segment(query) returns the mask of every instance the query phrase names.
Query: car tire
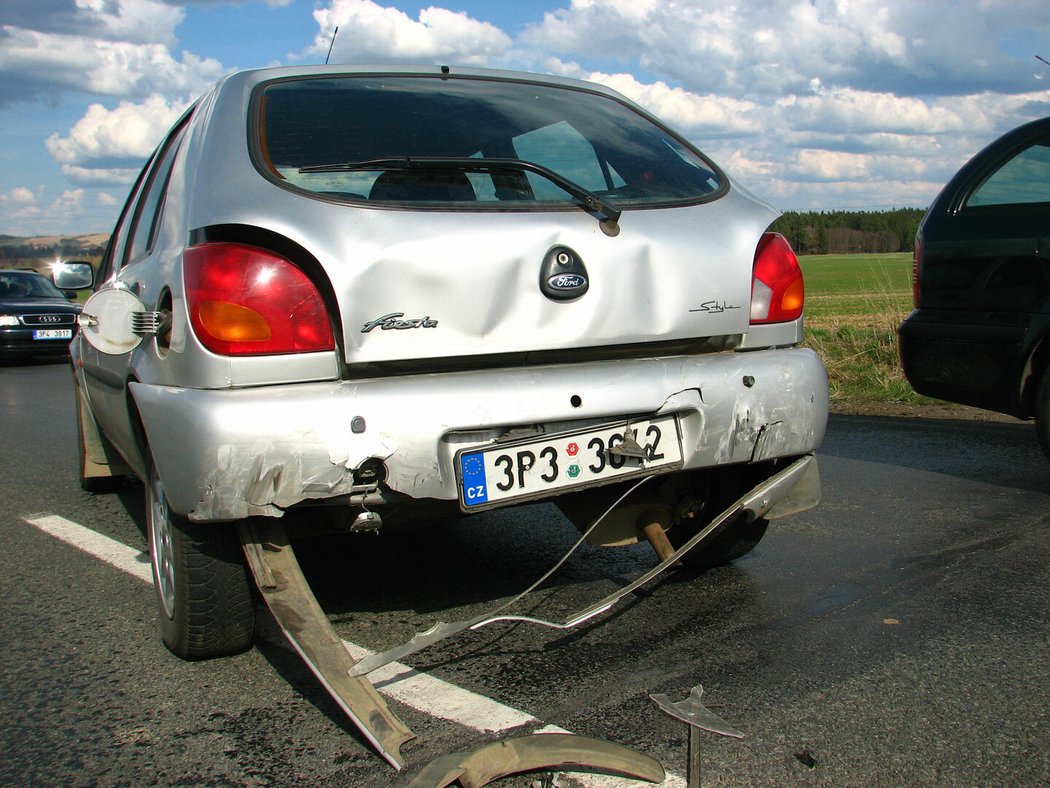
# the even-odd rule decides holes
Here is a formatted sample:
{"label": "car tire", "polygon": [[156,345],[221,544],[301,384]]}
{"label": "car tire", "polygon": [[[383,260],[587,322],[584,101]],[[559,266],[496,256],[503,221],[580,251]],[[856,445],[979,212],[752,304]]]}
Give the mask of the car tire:
{"label": "car tire", "polygon": [[1036,395],[1034,414],[1039,443],[1046,457],[1050,460],[1050,367],[1042,375]]}
{"label": "car tire", "polygon": [[147,529],[162,641],[173,654],[187,660],[201,660],[238,653],[250,647],[253,638],[256,600],[235,524],[195,524],[170,510],[159,475],[151,462],[150,477],[146,486]]}
{"label": "car tire", "polygon": [[[684,565],[698,569],[707,569],[726,564],[741,558],[751,552],[759,543],[765,534],[768,527],[768,520],[761,518],[750,521],[741,513],[725,525],[717,534],[688,552],[680,559]],[[667,533],[673,547],[677,549],[708,524],[709,520],[697,526],[690,523],[679,523]]]}
{"label": "car tire", "polygon": [[[667,536],[673,547],[677,550],[705,527],[740,496],[755,486],[772,469],[759,466],[736,466],[719,470],[706,478],[706,492],[699,493],[700,497],[679,513]],[[739,513],[728,521],[715,535],[706,539],[683,556],[682,563],[692,568],[706,569],[730,563],[747,555],[760,543],[768,527],[768,520],[759,517],[749,522],[743,513]]]}

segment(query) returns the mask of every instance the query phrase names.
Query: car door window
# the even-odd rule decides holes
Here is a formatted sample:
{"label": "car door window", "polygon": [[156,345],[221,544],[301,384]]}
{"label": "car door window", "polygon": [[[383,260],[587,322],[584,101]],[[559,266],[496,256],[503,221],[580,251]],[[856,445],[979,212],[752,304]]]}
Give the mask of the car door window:
{"label": "car door window", "polygon": [[133,262],[145,256],[152,247],[156,234],[160,212],[173,164],[185,130],[185,123],[169,137],[164,148],[156,160],[156,164],[149,175],[145,190],[136,210],[128,251],[125,259],[129,262]]}
{"label": "car door window", "polygon": [[1026,148],[993,173],[975,190],[966,203],[968,207],[1028,204],[1050,202],[1050,143],[1040,143]]}
{"label": "car door window", "polygon": [[136,205],[151,164],[155,157],[155,153],[143,168],[136,181],[122,210],[101,262],[96,287],[111,278],[121,267],[124,257],[124,252],[134,213],[134,206]]}

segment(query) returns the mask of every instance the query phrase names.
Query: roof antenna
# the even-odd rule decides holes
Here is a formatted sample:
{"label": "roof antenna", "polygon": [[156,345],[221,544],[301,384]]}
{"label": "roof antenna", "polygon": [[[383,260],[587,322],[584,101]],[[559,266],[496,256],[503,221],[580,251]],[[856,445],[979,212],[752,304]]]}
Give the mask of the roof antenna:
{"label": "roof antenna", "polygon": [[325,65],[328,65],[334,43],[340,26],[336,26],[333,33],[327,55],[326,56]]}

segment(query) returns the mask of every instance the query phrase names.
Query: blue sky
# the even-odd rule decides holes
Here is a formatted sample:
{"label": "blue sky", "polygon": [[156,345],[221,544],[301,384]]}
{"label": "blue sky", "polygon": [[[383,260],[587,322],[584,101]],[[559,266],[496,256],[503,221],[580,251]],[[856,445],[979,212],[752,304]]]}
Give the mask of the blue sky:
{"label": "blue sky", "polygon": [[323,62],[335,26],[339,26],[331,62],[360,63],[408,62],[480,65],[569,75],[609,84],[665,119],[715,159],[738,181],[783,209],[818,210],[924,207],[959,165],[999,134],[1030,119],[1050,115],[1050,68],[1035,56],[1050,58],[1050,6],[1043,0],[737,0],[472,0],[425,3],[384,0],[249,1],[193,0],[5,0],[0,5],[0,235],[109,233],[135,173],[182,109],[221,75],[244,67]]}

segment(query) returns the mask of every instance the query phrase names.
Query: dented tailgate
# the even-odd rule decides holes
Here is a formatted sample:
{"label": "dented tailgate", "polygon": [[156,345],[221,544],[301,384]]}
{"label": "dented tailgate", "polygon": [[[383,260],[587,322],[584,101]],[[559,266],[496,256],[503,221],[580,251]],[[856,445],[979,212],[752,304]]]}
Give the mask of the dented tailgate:
{"label": "dented tailgate", "polygon": [[[552,217],[548,214],[501,216],[418,214],[395,242],[378,248],[366,243],[350,253],[359,263],[343,278],[342,295],[347,361],[351,363],[588,347],[739,334],[747,331],[752,259],[757,240],[772,215],[733,197],[711,205],[631,213],[622,219],[620,235],[608,238],[586,214]],[[540,288],[544,262],[551,250],[564,250],[582,269],[588,286],[585,294],[570,300],[554,300]],[[740,210],[749,206],[754,216],[751,232],[741,232]],[[369,228],[382,235],[382,226],[397,219],[377,216]]]}

